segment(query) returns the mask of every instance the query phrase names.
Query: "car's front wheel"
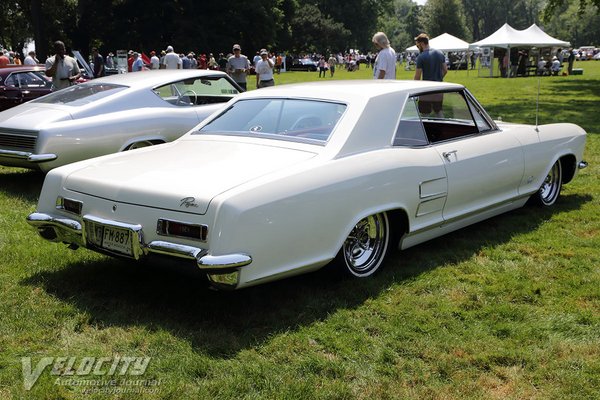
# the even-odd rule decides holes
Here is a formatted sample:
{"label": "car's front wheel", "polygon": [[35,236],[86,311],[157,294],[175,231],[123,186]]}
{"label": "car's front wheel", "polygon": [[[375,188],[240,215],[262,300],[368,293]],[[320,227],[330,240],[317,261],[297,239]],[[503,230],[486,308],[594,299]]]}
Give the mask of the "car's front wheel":
{"label": "car's front wheel", "polygon": [[370,276],[379,270],[382,266],[390,244],[390,224],[386,213],[382,212],[364,218],[357,223],[349,234],[333,262],[338,271],[344,274],[360,278]]}
{"label": "car's front wheel", "polygon": [[554,204],[558,198],[562,187],[562,170],[560,161],[558,159],[549,171],[540,188],[531,198],[531,203],[542,206],[550,206]]}

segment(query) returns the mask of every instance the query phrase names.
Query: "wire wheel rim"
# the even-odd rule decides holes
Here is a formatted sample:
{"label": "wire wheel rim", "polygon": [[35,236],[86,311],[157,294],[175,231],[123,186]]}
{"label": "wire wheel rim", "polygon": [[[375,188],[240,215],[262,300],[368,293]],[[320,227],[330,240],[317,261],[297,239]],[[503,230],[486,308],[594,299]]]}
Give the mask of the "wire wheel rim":
{"label": "wire wheel rim", "polygon": [[552,204],[556,199],[560,191],[561,181],[561,172],[560,163],[556,162],[551,169],[545,179],[540,189],[540,197],[541,201],[545,204]]}
{"label": "wire wheel rim", "polygon": [[344,243],[343,248],[343,252],[345,263],[353,274],[358,275],[364,275],[376,269],[381,263],[384,255],[387,249],[388,239],[388,222],[385,214],[377,214],[365,218],[358,222],[353,229]]}

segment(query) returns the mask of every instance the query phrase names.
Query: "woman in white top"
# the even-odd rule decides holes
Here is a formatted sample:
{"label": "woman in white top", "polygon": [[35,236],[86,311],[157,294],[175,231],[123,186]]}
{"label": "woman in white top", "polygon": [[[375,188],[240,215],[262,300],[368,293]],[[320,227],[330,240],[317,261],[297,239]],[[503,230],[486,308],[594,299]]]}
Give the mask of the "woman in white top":
{"label": "woman in white top", "polygon": [[373,36],[372,41],[380,50],[376,58],[374,68],[374,79],[396,79],[396,54],[393,48],[391,48],[390,43],[384,32],[378,32]]}

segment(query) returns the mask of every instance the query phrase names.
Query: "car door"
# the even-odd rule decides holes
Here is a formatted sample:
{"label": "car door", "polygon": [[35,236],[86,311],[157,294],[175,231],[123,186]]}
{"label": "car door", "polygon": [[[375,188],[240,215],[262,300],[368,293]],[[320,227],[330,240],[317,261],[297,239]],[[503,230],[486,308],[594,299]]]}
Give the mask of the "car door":
{"label": "car door", "polygon": [[393,142],[394,154],[401,169],[401,175],[400,182],[402,189],[398,191],[406,202],[409,214],[411,231],[417,231],[443,223],[443,210],[447,199],[448,189],[448,181],[443,161],[435,149],[430,146],[421,122],[414,98],[409,98],[404,107]]}
{"label": "car door", "polygon": [[423,124],[429,140],[443,161],[448,180],[448,192],[443,212],[444,221],[451,220],[489,208],[518,196],[518,187],[523,175],[524,167],[524,157],[520,142],[512,135],[504,134],[495,127],[491,121],[473,100],[462,91],[455,91],[422,96],[417,101]]}

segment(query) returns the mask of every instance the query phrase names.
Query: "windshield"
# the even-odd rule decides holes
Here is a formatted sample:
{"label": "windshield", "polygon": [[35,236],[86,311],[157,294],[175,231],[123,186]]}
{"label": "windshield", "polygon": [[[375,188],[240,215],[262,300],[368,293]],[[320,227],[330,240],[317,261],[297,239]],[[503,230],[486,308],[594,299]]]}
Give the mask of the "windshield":
{"label": "windshield", "polygon": [[186,79],[154,88],[153,92],[165,101],[173,105],[180,106],[189,106],[225,102],[229,101],[233,96],[239,93],[238,89],[233,84],[228,78],[221,76],[208,76],[204,77]]}
{"label": "windshield", "polygon": [[232,134],[246,136],[265,136],[287,140],[323,143],[329,139],[330,135],[346,108],[345,104],[313,100],[283,99],[253,99],[237,101],[223,113],[200,129],[197,133],[205,133]]}
{"label": "windshield", "polygon": [[73,106],[82,106],[122,91],[129,87],[120,85],[101,83],[83,83],[50,94],[33,101],[32,102],[52,104],[63,104]]}

